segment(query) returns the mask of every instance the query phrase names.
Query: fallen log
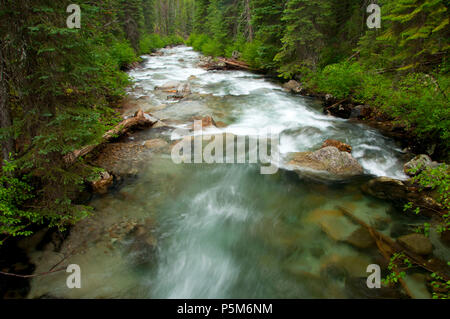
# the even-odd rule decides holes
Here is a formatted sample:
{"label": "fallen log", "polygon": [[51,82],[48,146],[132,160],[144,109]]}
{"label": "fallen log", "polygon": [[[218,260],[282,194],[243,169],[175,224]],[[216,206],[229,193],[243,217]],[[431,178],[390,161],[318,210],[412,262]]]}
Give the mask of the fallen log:
{"label": "fallen log", "polygon": [[358,218],[345,208],[341,206],[336,206],[340,211],[354,222],[366,228],[374,239],[380,251],[389,261],[392,254],[397,253],[404,253],[411,261],[411,262],[432,273],[435,273],[441,277],[446,281],[450,281],[449,268],[445,263],[436,259],[431,259],[427,260],[420,256],[412,252],[405,247],[392,240],[391,238],[379,232],[365,222]]}
{"label": "fallen log", "polygon": [[244,62],[238,60],[226,58],[218,58],[219,61],[224,63],[228,66],[232,68],[236,68],[248,70],[252,70],[248,64]]}
{"label": "fallen log", "polygon": [[199,66],[208,70],[208,71],[217,70],[232,70],[239,69],[255,71],[257,70],[251,68],[247,63],[234,59],[219,57],[214,60],[211,58],[199,64]]}
{"label": "fallen log", "polygon": [[75,163],[77,159],[86,155],[94,150],[101,145],[110,141],[115,138],[124,134],[136,128],[140,128],[147,127],[154,125],[159,120],[144,112],[140,108],[140,110],[136,112],[134,117],[126,119],[104,134],[100,143],[86,146],[79,150],[76,150],[64,156],[64,160],[67,165],[71,165]]}

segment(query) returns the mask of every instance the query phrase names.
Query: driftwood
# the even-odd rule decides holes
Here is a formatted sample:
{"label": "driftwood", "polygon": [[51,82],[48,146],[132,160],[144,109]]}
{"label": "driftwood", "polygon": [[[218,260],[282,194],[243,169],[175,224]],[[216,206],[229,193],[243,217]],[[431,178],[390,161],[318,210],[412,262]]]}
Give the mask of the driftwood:
{"label": "driftwood", "polygon": [[250,66],[244,62],[235,59],[223,58],[218,58],[219,61],[225,63],[228,67],[229,68],[236,68],[240,69],[251,70]]}
{"label": "driftwood", "polygon": [[249,65],[244,62],[240,61],[236,59],[219,57],[214,61],[213,59],[209,59],[209,60],[201,63],[200,66],[203,68],[207,69],[208,71],[215,70],[233,70],[237,69],[250,70],[254,70]]}
{"label": "driftwood", "polygon": [[342,104],[348,101],[348,99],[346,98],[330,106],[325,108],[325,110],[329,110],[338,106],[341,104]]}
{"label": "driftwood", "polygon": [[375,241],[380,251],[384,257],[390,260],[390,256],[396,253],[404,253],[411,261],[413,263],[430,272],[435,273],[441,277],[446,281],[450,281],[450,276],[448,273],[448,266],[444,262],[434,259],[427,260],[420,256],[412,252],[405,247],[392,240],[390,237],[386,236],[379,232],[369,225],[355,216],[344,207],[338,206],[339,210],[341,211],[354,222],[366,228],[369,232]]}
{"label": "driftwood", "polygon": [[23,275],[5,272],[0,271],[0,275],[22,278],[32,278],[37,277],[44,276],[55,273],[59,272],[64,271],[67,269],[67,265],[66,267],[62,267],[58,269],[49,271],[47,272],[30,275]]}
{"label": "driftwood", "polygon": [[108,131],[104,134],[100,143],[86,146],[79,150],[74,151],[64,156],[64,160],[67,165],[71,165],[75,163],[77,159],[86,155],[91,152],[104,143],[108,142],[115,138],[124,134],[136,128],[153,126],[158,120],[150,115],[145,113],[140,109],[135,115],[134,117],[126,119],[120,123],[112,129]]}

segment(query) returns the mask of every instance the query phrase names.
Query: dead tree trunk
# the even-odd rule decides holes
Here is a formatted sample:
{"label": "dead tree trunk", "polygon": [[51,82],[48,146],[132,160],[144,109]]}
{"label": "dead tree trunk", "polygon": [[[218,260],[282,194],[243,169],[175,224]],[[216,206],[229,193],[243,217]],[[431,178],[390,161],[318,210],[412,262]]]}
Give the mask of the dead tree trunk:
{"label": "dead tree trunk", "polygon": [[151,126],[159,120],[145,113],[141,110],[139,110],[134,117],[125,120],[120,123],[112,129],[104,134],[100,143],[86,146],[79,150],[76,150],[64,156],[64,160],[66,164],[70,166],[76,162],[78,158],[82,157],[95,150],[98,146],[124,134],[127,132],[140,127],[147,127]]}
{"label": "dead tree trunk", "polygon": [[12,121],[11,112],[9,104],[9,93],[7,81],[6,66],[4,60],[4,48],[0,46],[0,128],[5,136],[1,141],[2,156],[2,160],[6,160],[9,159],[9,154],[13,152],[14,148],[14,142],[9,131],[12,125]]}

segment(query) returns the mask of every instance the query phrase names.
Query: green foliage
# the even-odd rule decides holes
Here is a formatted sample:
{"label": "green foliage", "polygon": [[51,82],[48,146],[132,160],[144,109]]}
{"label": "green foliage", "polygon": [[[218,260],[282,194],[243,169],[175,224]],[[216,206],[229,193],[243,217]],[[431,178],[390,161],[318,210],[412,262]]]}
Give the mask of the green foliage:
{"label": "green foliage", "polygon": [[218,41],[212,38],[205,34],[191,34],[186,43],[194,48],[194,50],[199,51],[206,55],[211,56],[220,56],[224,54],[224,45]]}
{"label": "green foliage", "polygon": [[450,90],[450,77],[443,71],[432,74],[413,73],[394,79],[371,70],[367,70],[359,62],[341,62],[343,63],[328,65],[322,70],[315,72],[308,71],[305,75],[306,85],[310,88],[317,91],[331,94],[338,98],[351,97],[358,102],[374,106],[396,120],[414,133],[419,139],[439,141],[446,148],[450,148],[450,111],[447,95]]}
{"label": "green foliage", "polygon": [[122,68],[127,66],[137,61],[137,58],[135,52],[131,46],[127,41],[117,41],[112,44],[110,53],[112,57],[116,62],[119,67]]}
{"label": "green foliage", "polygon": [[353,95],[360,90],[363,85],[364,75],[363,71],[358,63],[349,63],[345,62],[343,63],[327,65],[322,71],[316,73],[311,83],[317,87],[320,92],[327,92],[340,99]]}
{"label": "green foliage", "polygon": [[447,52],[450,48],[448,41],[450,35],[448,7],[448,2],[444,0],[404,0],[400,1],[386,1],[384,9],[386,13],[384,19],[389,24],[381,36],[376,38],[385,44],[394,46],[396,47],[395,54],[390,60],[402,70],[407,70],[413,68],[423,68],[423,63],[428,60]]}
{"label": "green foliage", "polygon": [[433,289],[433,294],[432,298],[435,299],[446,299],[446,300],[450,299],[450,281],[445,281],[442,277],[435,273],[432,273],[431,276],[433,280],[432,280],[430,284],[432,289]]}
{"label": "green foliage", "polygon": [[[424,170],[410,180],[418,185],[422,189],[432,189],[437,195],[437,202],[441,204],[444,212],[446,211],[437,227],[437,232],[440,233],[450,230],[450,181],[450,165],[442,164],[437,167]],[[426,235],[429,233],[430,225],[425,223],[423,229]],[[405,210],[412,209],[414,204],[410,203],[405,206]],[[416,206],[415,210],[416,214],[420,214],[420,208]]]}
{"label": "green foliage", "polygon": [[292,78],[304,66],[313,67],[317,64],[320,50],[324,47],[326,38],[324,32],[327,23],[330,18],[331,12],[330,2],[322,0],[315,1],[303,0],[288,0],[281,19],[285,24],[284,35],[281,41],[283,46],[273,60],[281,64],[279,71],[284,78]]}
{"label": "green foliage", "polygon": [[403,279],[406,275],[406,270],[412,267],[411,261],[406,257],[404,253],[396,253],[391,257],[388,269],[390,272],[386,278],[382,280],[383,284],[388,285],[394,285],[398,283],[400,279]]}
{"label": "green foliage", "polygon": [[263,45],[262,41],[256,40],[252,41],[254,42],[250,42],[246,43],[243,47],[242,54],[242,59],[246,62],[251,66],[255,68],[263,68],[266,66],[265,65],[261,49]]}
{"label": "green foliage", "polygon": [[221,44],[218,40],[212,39],[208,39],[202,44],[201,48],[201,52],[206,55],[209,56],[219,56],[223,55],[224,51],[222,43]]}
{"label": "green foliage", "polygon": [[31,200],[34,196],[32,192],[33,188],[29,185],[28,176],[24,176],[19,178],[14,176],[17,167],[12,159],[9,161],[4,161],[0,177],[0,237],[0,245],[3,243],[4,239],[10,236],[27,236],[31,234],[31,231],[26,228],[32,224],[38,224],[42,223],[42,216],[39,214],[28,209],[23,209],[22,207],[25,202]]}
{"label": "green foliage", "polygon": [[165,43],[158,34],[149,34],[143,36],[140,42],[140,53],[143,54],[148,54],[153,52],[158,49],[165,47]]}
{"label": "green foliage", "polygon": [[184,44],[184,39],[177,35],[173,35],[162,37],[158,34],[147,34],[142,37],[140,43],[140,54],[146,54],[151,53],[158,49],[160,49],[170,45],[179,45]]}

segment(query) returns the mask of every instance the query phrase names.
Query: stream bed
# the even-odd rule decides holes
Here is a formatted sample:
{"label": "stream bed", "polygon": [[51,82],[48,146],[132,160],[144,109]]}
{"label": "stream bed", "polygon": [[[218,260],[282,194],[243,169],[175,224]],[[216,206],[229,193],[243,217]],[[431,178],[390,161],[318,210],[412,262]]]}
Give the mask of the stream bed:
{"label": "stream bed", "polygon": [[[421,219],[408,219],[388,203],[368,197],[361,192],[360,186],[373,176],[386,176],[404,180],[402,152],[397,144],[366,125],[323,115],[319,101],[285,92],[280,85],[260,75],[242,71],[207,71],[197,66],[201,55],[188,47],[181,46],[162,50],[162,55],[146,56],[142,66],[130,72],[134,83],[129,93],[131,105],[123,116],[132,115],[140,107],[170,126],[139,131],[110,145],[100,160],[108,162],[114,173],[125,176],[114,190],[105,195],[94,197],[89,204],[96,209],[92,216],[73,227],[68,238],[58,248],[51,244],[41,249],[29,249],[28,253],[36,268],[35,273],[44,272],[65,258],[64,263],[79,264],[82,276],[82,289],[67,289],[65,272],[33,278],[28,298],[328,298],[378,298],[401,297],[399,291],[369,291],[365,286],[367,265],[385,263],[377,248],[359,231],[359,226],[342,219],[338,207],[344,207],[385,234],[394,238],[409,232],[405,225],[420,225]],[[215,131],[245,136],[265,127],[280,135],[280,153],[284,154],[318,149],[326,139],[337,139],[352,146],[354,156],[364,168],[365,176],[344,181],[322,181],[299,177],[295,172],[283,169],[272,175],[261,175],[258,164],[174,164],[170,155],[171,135],[174,129],[192,126],[193,117],[211,116],[225,125]],[[170,100],[155,89],[168,81],[189,81],[193,94],[181,100]],[[428,298],[423,275],[418,273],[409,279],[417,298]],[[146,142],[157,139],[162,147],[146,147]],[[115,147],[123,148],[115,154]]]}

